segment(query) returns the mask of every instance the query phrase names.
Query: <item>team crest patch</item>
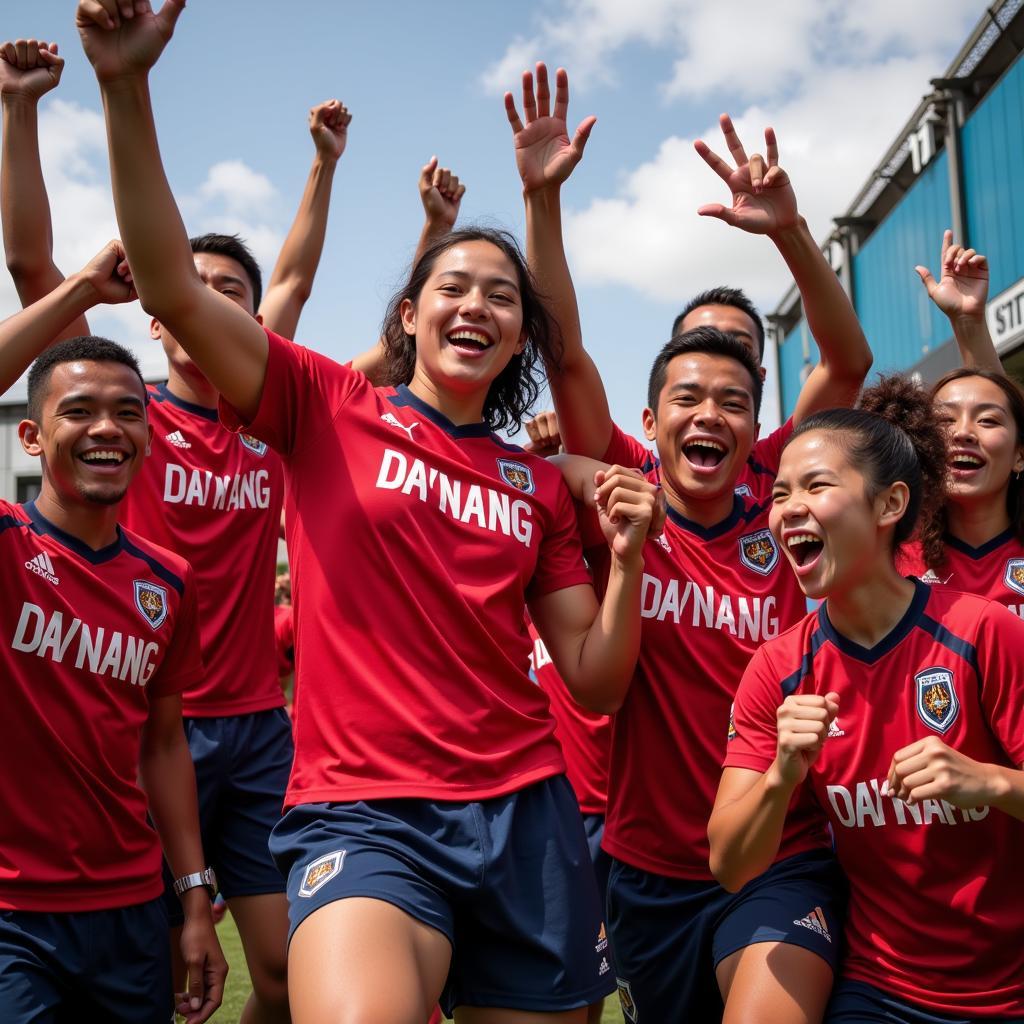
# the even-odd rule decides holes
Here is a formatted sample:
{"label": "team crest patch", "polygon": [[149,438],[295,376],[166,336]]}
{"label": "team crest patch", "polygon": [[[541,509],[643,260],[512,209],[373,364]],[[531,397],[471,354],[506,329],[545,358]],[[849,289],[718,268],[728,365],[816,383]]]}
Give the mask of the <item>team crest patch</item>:
{"label": "team crest patch", "polygon": [[342,849],[323,856],[310,863],[306,868],[298,893],[299,897],[310,897],[336,875],[341,872],[347,850]]}
{"label": "team crest patch", "polygon": [[268,444],[260,440],[249,434],[239,432],[238,437],[243,446],[261,457],[265,455],[268,449]]}
{"label": "team crest patch", "polygon": [[734,702],[730,708],[728,727],[727,738],[728,742],[734,740],[738,734],[734,722]]}
{"label": "team crest patch", "polygon": [[154,630],[160,627],[166,619],[168,608],[168,597],[166,589],[147,581],[134,580],[134,598],[136,607]]}
{"label": "team crest patch", "polygon": [[932,729],[941,734],[946,733],[957,718],[960,706],[954,686],[953,673],[947,669],[934,667],[915,674],[917,712],[922,721]]}
{"label": "team crest patch", "polygon": [[740,538],[739,545],[741,561],[749,568],[762,575],[769,575],[778,564],[779,556],[778,546],[769,530],[765,529]]}
{"label": "team crest patch", "polygon": [[535,486],[531,470],[525,465],[519,462],[500,458],[497,461],[501,478],[508,484],[525,493],[530,494],[535,493]]}
{"label": "team crest patch", "polygon": [[638,1013],[637,1008],[632,996],[630,983],[620,978],[616,978],[618,995],[624,1018],[632,1024],[636,1024],[638,1017]]}
{"label": "team crest patch", "polygon": [[1005,585],[1011,589],[1019,593],[1024,594],[1024,559],[1020,558],[1008,559],[1005,571],[1004,578]]}

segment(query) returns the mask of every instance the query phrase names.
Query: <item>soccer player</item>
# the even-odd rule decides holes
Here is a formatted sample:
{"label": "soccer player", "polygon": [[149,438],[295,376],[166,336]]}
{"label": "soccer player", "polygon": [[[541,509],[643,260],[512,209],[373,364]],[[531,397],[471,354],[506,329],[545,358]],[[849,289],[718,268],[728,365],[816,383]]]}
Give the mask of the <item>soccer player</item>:
{"label": "soccer player", "polygon": [[[663,543],[648,542],[645,552],[642,646],[637,671],[613,726],[608,809],[602,846],[613,858],[609,882],[608,927],[624,1012],[629,1019],[714,1021],[722,1016],[724,998],[730,1020],[781,1022],[819,1020],[832,980],[840,927],[833,887],[835,873],[824,831],[797,815],[775,868],[734,898],[710,876],[706,830],[725,748],[722,731],[742,670],[759,644],[801,618],[805,603],[767,528],[767,510],[740,487],[756,437],[763,377],[749,345],[708,325],[677,335],[656,357],[650,376],[643,428],[661,460],[646,476],[661,482],[669,510]],[[550,116],[546,70],[539,64],[536,96],[531,75],[524,74],[524,126],[509,95],[505,99],[527,202],[528,244],[546,291],[557,303],[562,336],[579,341],[579,323],[558,226],[558,189],[581,154],[591,122],[585,119],[571,144],[564,132],[569,83],[560,69]],[[635,466],[635,443],[608,422],[601,436],[606,460]],[[829,935],[813,933],[795,924],[816,904],[825,908]],[[565,381],[555,371],[551,380],[561,427]],[[597,551],[587,559],[600,571],[602,559]],[[576,480],[569,487],[578,498],[585,491]]]}
{"label": "soccer player", "polygon": [[76,18],[105,101],[115,201],[141,300],[174,334],[220,393],[222,417],[272,444],[286,460],[296,642],[296,758],[286,800],[289,811],[274,832],[273,849],[288,877],[293,930],[289,950],[289,988],[293,1019],[426,1020],[443,987],[445,1009],[458,1005],[462,1020],[583,1022],[585,1006],[610,990],[610,967],[595,946],[602,922],[595,887],[577,870],[588,852],[543,695],[528,681],[525,603],[569,686],[595,703],[613,705],[633,668],[639,636],[640,548],[655,523],[655,492],[630,472],[611,472],[594,483],[613,562],[606,598],[599,606],[583,565],[570,501],[556,469],[495,438],[493,430],[518,425],[538,390],[538,362],[554,331],[513,245],[493,231],[456,232],[429,247],[387,315],[384,331],[394,386],[375,390],[363,375],[272,334],[198,279],[160,160],[146,77],[172,33],[183,4],[170,0],[155,15],[144,3],[124,15],[114,3],[82,0]]}
{"label": "soccer player", "polygon": [[[733,205],[705,204],[698,211],[749,233],[766,235],[776,245],[800,290],[808,326],[819,346],[821,358],[803,386],[792,418],[778,430],[757,443],[736,485],[741,492],[763,502],[769,491],[781,448],[793,425],[817,409],[853,404],[873,360],[855,311],[800,215],[790,179],[778,163],[778,147],[773,129],[765,129],[766,157],[747,154],[727,114],[720,122],[735,168],[698,140],[695,144],[698,153],[725,183],[733,197]],[[595,119],[584,119],[570,144],[566,123],[568,91],[561,68],[552,108],[546,66],[537,64],[535,91],[532,73],[524,72],[524,122],[517,116],[511,94],[506,93],[506,109],[513,129],[516,160],[525,191],[528,259],[561,327],[565,351],[558,369],[549,368],[550,385],[566,451],[607,462],[609,450],[629,444],[630,463],[645,471],[657,463],[648,450],[621,432],[611,418],[600,374],[584,347],[573,285],[564,253],[561,228],[560,189],[580,160]],[[761,363],[765,334],[757,311],[739,289],[719,288],[698,295],[675,320],[673,334],[699,326],[712,326],[737,336]]]}
{"label": "soccer player", "polygon": [[[227,968],[213,928],[210,906],[214,877],[204,866],[191,761],[181,725],[181,692],[201,680],[195,581],[185,560],[118,526],[119,504],[148,450],[152,432],[146,417],[146,391],[134,358],[123,348],[101,338],[80,337],[49,348],[33,365],[28,380],[28,415],[18,428],[24,451],[41,459],[42,487],[38,499],[23,506],[0,501],[0,573],[3,577],[0,630],[7,738],[0,749],[0,775],[7,783],[0,829],[0,1019],[11,1024],[60,1019],[97,1019],[144,1024],[166,1020],[174,1006],[161,874],[161,844],[172,869],[186,919],[180,942],[190,981],[176,1008],[193,1024],[206,1020],[220,1003]],[[33,305],[0,324],[0,391],[6,391],[53,338],[98,302],[122,302],[134,297],[120,245],[112,242],[90,264]]]}
{"label": "soccer player", "polygon": [[[737,693],[732,733],[710,830],[713,869],[727,887],[736,888],[770,864],[794,802],[811,793],[833,828],[837,854],[850,883],[848,949],[826,1019],[831,1024],[886,1020],[895,1024],[1024,1020],[1024,900],[1019,867],[1024,830],[1024,677],[1020,665],[1024,623],[994,602],[902,577],[893,564],[894,549],[912,533],[919,508],[941,501],[946,464],[944,438],[927,394],[905,379],[891,378],[866,392],[860,410],[830,410],[801,423],[783,453],[771,516],[772,531],[808,597],[825,600],[818,611],[760,649],[751,661]],[[821,924],[813,910],[807,928]]]}

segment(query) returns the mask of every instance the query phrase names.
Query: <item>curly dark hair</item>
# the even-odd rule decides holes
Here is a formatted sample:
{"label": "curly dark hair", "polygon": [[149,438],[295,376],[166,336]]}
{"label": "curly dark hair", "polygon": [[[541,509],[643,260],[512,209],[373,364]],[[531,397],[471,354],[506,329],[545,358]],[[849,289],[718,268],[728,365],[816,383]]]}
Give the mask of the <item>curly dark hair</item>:
{"label": "curly dark hair", "polygon": [[[1018,446],[1024,445],[1024,392],[1015,381],[998,372],[977,368],[962,367],[949,372],[933,384],[929,392],[929,398],[934,403],[937,395],[945,386],[956,380],[972,377],[980,377],[998,386],[1005,396],[1008,410],[1016,426],[1016,442]],[[931,520],[923,519],[920,534],[925,561],[930,568],[940,568],[945,558],[944,536],[948,531],[947,505],[944,503]],[[1024,542],[1024,482],[1019,475],[1011,474],[1008,481],[1006,503],[1011,527],[1018,539]]]}
{"label": "curly dark hair", "polygon": [[[883,489],[898,481],[904,482],[909,490],[908,508],[894,530],[894,549],[909,540],[919,519],[929,525],[942,510],[947,461],[945,436],[935,419],[930,395],[918,384],[903,374],[881,375],[875,385],[864,390],[856,409],[832,409],[811,415],[797,426],[786,445],[805,432],[827,430],[834,439],[842,438],[850,461],[864,474],[867,496],[870,501]],[[925,548],[926,559],[934,552]]]}
{"label": "curly dark hair", "polygon": [[486,241],[501,250],[515,268],[523,313],[523,329],[526,341],[523,351],[513,357],[491,384],[484,404],[483,419],[493,431],[504,430],[511,434],[519,430],[538,398],[545,378],[544,365],[554,372],[559,368],[562,351],[561,335],[527,266],[519,245],[511,234],[505,231],[481,227],[470,227],[449,233],[432,243],[412,269],[407,283],[389,302],[381,329],[384,351],[384,363],[379,382],[386,387],[407,384],[412,380],[416,361],[416,338],[406,333],[401,319],[401,305],[405,299],[416,302],[439,257],[460,243]]}

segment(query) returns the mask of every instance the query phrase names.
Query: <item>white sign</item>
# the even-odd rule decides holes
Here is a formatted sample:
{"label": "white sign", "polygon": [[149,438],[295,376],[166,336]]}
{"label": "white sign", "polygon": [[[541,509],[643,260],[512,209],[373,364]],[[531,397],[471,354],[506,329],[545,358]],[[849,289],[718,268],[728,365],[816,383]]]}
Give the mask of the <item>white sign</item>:
{"label": "white sign", "polygon": [[997,351],[1002,354],[1024,340],[1024,276],[1017,282],[994,298],[986,305],[986,319]]}

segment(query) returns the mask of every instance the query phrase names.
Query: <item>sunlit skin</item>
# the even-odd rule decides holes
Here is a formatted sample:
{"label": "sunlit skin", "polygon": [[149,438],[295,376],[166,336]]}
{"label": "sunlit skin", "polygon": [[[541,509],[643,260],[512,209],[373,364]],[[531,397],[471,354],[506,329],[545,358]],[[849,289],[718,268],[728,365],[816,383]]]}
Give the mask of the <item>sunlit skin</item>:
{"label": "sunlit skin", "polygon": [[702,326],[709,326],[732,335],[749,349],[759,366],[762,382],[765,377],[764,367],[760,366],[761,358],[758,348],[758,335],[756,326],[751,318],[739,308],[730,305],[708,304],[699,306],[689,312],[681,321],[678,331],[680,333]]}
{"label": "sunlit skin", "polygon": [[891,605],[910,601],[914,587],[895,570],[893,558],[893,530],[905,511],[909,490],[904,482],[893,483],[869,499],[862,471],[848,459],[844,440],[817,429],[798,436],[785,448],[773,489],[769,526],[794,571],[803,593],[814,600],[829,599],[829,614],[837,630],[870,647],[874,641],[872,623],[892,625]]}
{"label": "sunlit skin", "polygon": [[41,410],[40,423],[27,419],[19,424],[19,437],[27,454],[41,458],[43,483],[36,505],[42,516],[97,550],[115,541],[117,536],[117,506],[148,452],[152,433],[146,415],[144,387],[137,374],[122,363],[90,360],[57,364],[52,371]]}
{"label": "sunlit skin", "polygon": [[[219,395],[170,332],[156,319],[152,319],[150,329],[151,337],[161,343],[168,361],[168,385],[171,392],[183,400],[211,408],[217,405]],[[216,253],[199,253],[194,255],[195,268],[205,285],[229,298],[262,322],[255,312],[253,288],[247,273],[239,262],[228,256]]]}
{"label": "sunlit skin", "polygon": [[526,341],[523,331],[523,310],[516,268],[504,253],[490,242],[476,240],[457,244],[439,256],[415,303],[405,299],[400,309],[404,330],[416,339],[416,364],[409,390],[457,424],[480,422],[489,387],[515,354],[522,353]]}
{"label": "sunlit skin", "polygon": [[662,483],[668,502],[686,517],[706,527],[725,520],[733,508],[735,483],[746,462],[758,432],[754,409],[753,382],[747,369],[731,357],[704,353],[677,355],[667,366],[666,381],[660,393],[657,412],[645,408],[643,422],[646,438],[656,442],[661,465]]}
{"label": "sunlit skin", "polygon": [[1024,447],[1019,443],[1016,426],[1005,395],[997,385],[982,377],[970,376],[950,381],[935,396],[936,417],[947,433],[949,472],[946,485],[948,526],[955,536],[974,546],[979,546],[1008,528],[1010,524],[1006,501],[1011,474],[1024,470]]}

